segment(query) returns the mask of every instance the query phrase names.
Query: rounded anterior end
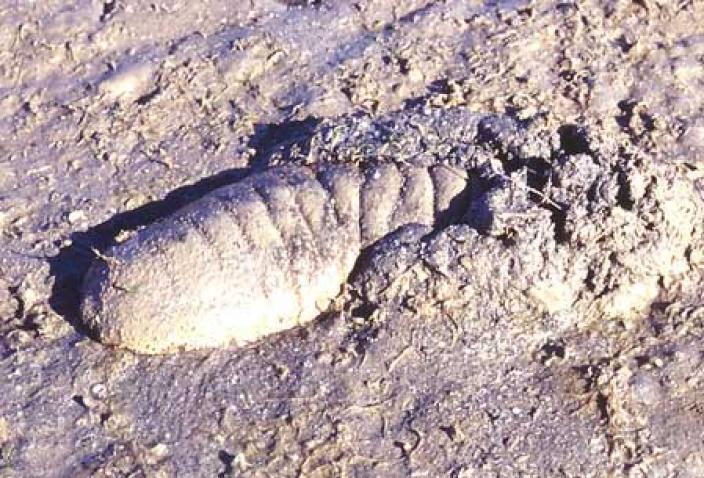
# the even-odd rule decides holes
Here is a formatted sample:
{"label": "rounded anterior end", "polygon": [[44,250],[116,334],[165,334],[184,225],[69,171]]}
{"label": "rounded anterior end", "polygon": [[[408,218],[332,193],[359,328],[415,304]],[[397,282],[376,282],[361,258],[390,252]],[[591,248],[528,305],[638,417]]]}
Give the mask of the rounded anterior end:
{"label": "rounded anterior end", "polygon": [[312,320],[339,294],[359,252],[358,229],[348,230],[340,225],[328,198],[314,196],[308,183],[301,181],[290,188],[271,175],[251,183],[216,191],[173,215],[140,231],[124,243],[117,245],[91,267],[84,280],[82,310],[83,320],[101,342],[140,353],[155,354],[250,343],[268,335],[292,328]]}
{"label": "rounded anterior end", "polygon": [[139,258],[120,262],[120,249],[110,263],[97,262],[86,276],[83,292],[82,314],[84,322],[102,343],[146,354],[158,354],[205,348],[247,344],[268,335],[292,328],[314,319],[321,311],[313,301],[326,304],[336,296],[349,271],[339,263],[321,269],[308,283],[307,297],[301,293],[301,286],[289,280],[297,274],[283,270],[275,265],[276,258],[266,254],[254,255],[244,254],[233,260],[231,265],[215,263],[209,252],[200,247],[194,238],[160,245],[158,249],[146,249]]}

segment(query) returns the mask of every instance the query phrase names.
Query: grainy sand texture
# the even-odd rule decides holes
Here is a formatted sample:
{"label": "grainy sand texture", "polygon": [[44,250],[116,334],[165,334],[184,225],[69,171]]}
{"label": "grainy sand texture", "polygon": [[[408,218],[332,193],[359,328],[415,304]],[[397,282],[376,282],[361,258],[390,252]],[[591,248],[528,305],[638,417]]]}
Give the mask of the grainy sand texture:
{"label": "grainy sand texture", "polygon": [[388,0],[244,1],[0,0],[0,477],[492,477],[702,477],[704,469],[704,4],[696,1],[630,0]]}

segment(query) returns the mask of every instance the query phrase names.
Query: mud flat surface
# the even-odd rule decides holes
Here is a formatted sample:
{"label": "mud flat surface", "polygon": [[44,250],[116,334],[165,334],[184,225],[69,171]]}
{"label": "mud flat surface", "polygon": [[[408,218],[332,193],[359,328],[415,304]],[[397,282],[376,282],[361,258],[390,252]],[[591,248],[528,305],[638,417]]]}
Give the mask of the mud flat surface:
{"label": "mud flat surface", "polygon": [[[0,12],[0,477],[194,477],[500,477],[555,476],[704,477],[704,309],[702,271],[704,264],[704,6],[692,1],[332,1],[79,1],[3,2]],[[213,190],[273,165],[292,163],[311,166],[337,161],[347,163],[383,162],[463,165],[470,180],[459,217],[433,227],[405,226],[365,250],[335,303],[315,323],[246,346],[150,357],[104,346],[92,339],[79,318],[80,283],[89,265],[114,243]]]}

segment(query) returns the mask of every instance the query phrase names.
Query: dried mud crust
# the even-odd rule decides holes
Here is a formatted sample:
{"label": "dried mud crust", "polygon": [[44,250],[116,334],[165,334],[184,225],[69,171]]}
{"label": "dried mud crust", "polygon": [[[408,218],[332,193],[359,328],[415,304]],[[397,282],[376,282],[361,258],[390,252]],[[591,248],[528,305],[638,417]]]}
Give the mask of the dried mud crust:
{"label": "dried mud crust", "polygon": [[[626,1],[534,2],[401,1],[309,2],[207,2],[86,2],[15,2],[0,8],[0,177],[0,476],[415,476],[702,476],[702,318],[701,167],[702,67],[700,51],[704,11],[697,2]],[[238,181],[263,164],[335,162],[342,150],[351,163],[368,154],[390,160],[452,157],[444,145],[463,142],[480,147],[489,167],[472,172],[481,193],[466,200],[473,213],[436,229],[405,227],[367,251],[343,297],[316,323],[246,348],[152,358],[109,349],[74,329],[79,283],[89,263],[123,232],[149,224],[218,187]],[[505,120],[481,130],[472,122],[409,132],[408,115],[427,117],[452,105]],[[397,127],[403,142],[381,134]]]}

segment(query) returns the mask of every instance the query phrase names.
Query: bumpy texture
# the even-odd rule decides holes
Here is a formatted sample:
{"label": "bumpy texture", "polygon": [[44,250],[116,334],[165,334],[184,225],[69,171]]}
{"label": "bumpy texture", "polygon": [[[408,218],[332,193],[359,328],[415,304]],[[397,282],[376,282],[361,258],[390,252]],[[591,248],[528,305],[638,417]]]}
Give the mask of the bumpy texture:
{"label": "bumpy texture", "polygon": [[143,353],[162,353],[251,342],[265,336],[309,322],[326,309],[349,275],[362,249],[400,226],[414,223],[432,225],[452,209],[451,201],[467,188],[464,172],[451,166],[421,167],[387,163],[362,168],[340,164],[324,166],[315,173],[304,166],[280,166],[252,176],[242,182],[219,189],[149,227],[113,249],[108,256],[94,265],[85,278],[83,318],[103,342]]}

